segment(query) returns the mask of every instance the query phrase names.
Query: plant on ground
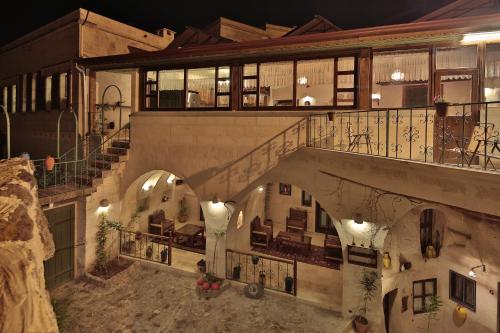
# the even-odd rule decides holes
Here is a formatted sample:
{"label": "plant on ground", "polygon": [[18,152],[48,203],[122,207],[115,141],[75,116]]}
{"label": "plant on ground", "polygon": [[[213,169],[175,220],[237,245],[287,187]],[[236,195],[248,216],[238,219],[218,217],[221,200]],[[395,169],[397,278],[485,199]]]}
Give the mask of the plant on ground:
{"label": "plant on ground", "polygon": [[360,284],[362,295],[362,299],[363,303],[359,311],[359,315],[366,316],[368,308],[368,303],[375,297],[375,293],[377,289],[377,282],[379,277],[377,272],[368,270],[364,270],[360,280]]}
{"label": "plant on ground", "polygon": [[101,273],[107,273],[107,261],[106,244],[108,236],[109,230],[119,230],[122,226],[120,222],[116,222],[108,219],[106,214],[102,213],[100,216],[100,222],[99,220],[96,236],[96,258],[95,271]]}
{"label": "plant on ground", "polygon": [[425,308],[426,313],[425,313],[427,324],[426,329],[426,333],[431,333],[431,327],[432,321],[437,320],[437,316],[442,306],[442,302],[439,297],[440,296],[434,295],[430,298],[429,302],[426,301]]}

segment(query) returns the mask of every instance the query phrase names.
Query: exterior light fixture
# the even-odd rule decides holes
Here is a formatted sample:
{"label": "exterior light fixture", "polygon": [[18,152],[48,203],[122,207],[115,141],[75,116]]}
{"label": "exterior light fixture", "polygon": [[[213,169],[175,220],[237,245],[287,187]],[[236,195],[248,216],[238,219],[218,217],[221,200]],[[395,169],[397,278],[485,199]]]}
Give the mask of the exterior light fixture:
{"label": "exterior light fixture", "polygon": [[485,272],[486,272],[486,268],[484,264],[480,265],[479,265],[471,268],[468,274],[470,278],[476,278],[477,276],[477,272],[476,274],[475,269],[480,268],[482,267],[482,271]]}
{"label": "exterior light fixture", "polygon": [[264,187],[262,186],[260,186],[257,188],[258,192],[262,193],[264,191]]}
{"label": "exterior light fixture", "polygon": [[214,204],[218,204],[219,202],[219,198],[218,200],[217,196],[214,196],[212,200],[213,205]]}
{"label": "exterior light fixture", "polygon": [[167,182],[168,184],[172,184],[175,178],[175,175],[174,174],[170,174],[168,178],[167,177]]}
{"label": "exterior light fixture", "polygon": [[100,202],[100,207],[103,208],[108,208],[110,204],[108,199],[102,199]]}
{"label": "exterior light fixture", "polygon": [[405,74],[398,69],[391,74],[391,79],[394,81],[403,81],[405,77]]}
{"label": "exterior light fixture", "polygon": [[363,220],[361,214],[357,214],[353,217],[355,218],[353,219],[356,224],[361,225],[365,222]]}
{"label": "exterior light fixture", "polygon": [[467,44],[468,43],[474,43],[478,42],[491,41],[500,40],[500,31],[487,31],[489,32],[484,32],[468,33],[464,34],[461,43]]}

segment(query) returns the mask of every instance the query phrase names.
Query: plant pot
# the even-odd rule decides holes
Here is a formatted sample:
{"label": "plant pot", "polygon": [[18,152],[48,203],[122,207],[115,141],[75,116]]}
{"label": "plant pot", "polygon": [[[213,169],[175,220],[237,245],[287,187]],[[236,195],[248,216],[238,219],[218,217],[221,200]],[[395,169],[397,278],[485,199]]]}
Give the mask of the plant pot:
{"label": "plant pot", "polygon": [[333,121],[334,117],[334,112],[329,112],[327,113],[328,119],[329,121]]}
{"label": "plant pot", "polygon": [[259,275],[259,285],[260,283],[263,287],[265,285],[266,275],[265,273],[261,272]]}
{"label": "plant pot", "polygon": [[45,169],[48,171],[52,171],[54,167],[55,163],[55,159],[50,155],[48,155],[45,160]]}
{"label": "plant pot", "polygon": [[361,316],[356,316],[353,321],[354,325],[353,325],[356,332],[357,333],[367,333],[368,331],[368,321],[365,317]]}
{"label": "plant pot", "polygon": [[152,259],[151,258],[153,254],[153,250],[152,246],[148,246],[146,250],[146,256],[148,259]]}
{"label": "plant pot", "polygon": [[293,289],[294,280],[293,277],[289,276],[288,276],[286,277],[285,278],[285,290],[287,293],[291,293]]}
{"label": "plant pot", "polygon": [[440,117],[445,117],[447,112],[448,106],[450,104],[446,103],[435,103],[436,113],[437,116]]}
{"label": "plant pot", "polygon": [[241,266],[238,265],[238,266],[233,267],[232,279],[233,278],[235,280],[239,280],[240,278],[241,270]]}
{"label": "plant pot", "polygon": [[203,260],[200,260],[197,264],[198,268],[201,273],[205,273],[206,271],[206,264],[205,260],[201,259]]}
{"label": "plant pot", "polygon": [[160,252],[161,262],[164,263],[165,263],[168,257],[168,249],[166,248],[164,249]]}
{"label": "plant pot", "polygon": [[255,265],[257,265],[259,261],[260,257],[256,255],[252,255],[251,260],[252,258],[252,263]]}
{"label": "plant pot", "polygon": [[139,241],[141,240],[143,236],[142,232],[136,232],[135,234],[135,238],[138,242]]}

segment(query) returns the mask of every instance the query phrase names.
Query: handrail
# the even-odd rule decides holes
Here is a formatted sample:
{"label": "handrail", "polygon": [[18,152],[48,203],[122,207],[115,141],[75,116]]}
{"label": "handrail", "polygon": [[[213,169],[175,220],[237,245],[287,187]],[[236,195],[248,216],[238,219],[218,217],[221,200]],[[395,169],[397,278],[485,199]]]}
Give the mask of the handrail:
{"label": "handrail", "polygon": [[[293,264],[294,262],[295,261],[291,260],[279,258],[259,254],[255,254],[256,255],[261,258],[268,260],[278,261],[281,262],[289,264]],[[230,252],[243,255],[255,255],[251,253],[247,253],[235,250],[229,249],[225,250],[228,252]]]}

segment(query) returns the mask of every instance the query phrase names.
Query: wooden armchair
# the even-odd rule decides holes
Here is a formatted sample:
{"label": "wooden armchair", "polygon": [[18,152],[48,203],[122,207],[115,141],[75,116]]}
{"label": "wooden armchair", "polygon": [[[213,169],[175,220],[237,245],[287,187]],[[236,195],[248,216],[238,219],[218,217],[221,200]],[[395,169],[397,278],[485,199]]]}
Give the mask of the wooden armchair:
{"label": "wooden armchair", "polygon": [[325,259],[333,260],[341,262],[343,262],[342,248],[341,243],[339,237],[335,235],[325,234],[324,245],[324,255]]}
{"label": "wooden armchair", "polygon": [[252,220],[250,228],[251,228],[250,235],[250,244],[253,246],[262,246],[268,248],[273,238],[273,229],[272,220],[267,219],[265,223],[266,224],[262,224],[259,216],[257,216]]}
{"label": "wooden armchair", "polygon": [[290,211],[289,216],[286,217],[286,231],[294,231],[307,232],[307,211],[305,210],[294,208],[290,208]]}
{"label": "wooden armchair", "polygon": [[171,219],[166,219],[164,210],[159,210],[148,216],[148,233],[155,234],[163,236],[167,236],[171,235],[174,231],[174,223]]}

